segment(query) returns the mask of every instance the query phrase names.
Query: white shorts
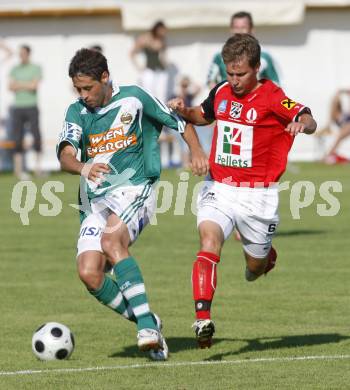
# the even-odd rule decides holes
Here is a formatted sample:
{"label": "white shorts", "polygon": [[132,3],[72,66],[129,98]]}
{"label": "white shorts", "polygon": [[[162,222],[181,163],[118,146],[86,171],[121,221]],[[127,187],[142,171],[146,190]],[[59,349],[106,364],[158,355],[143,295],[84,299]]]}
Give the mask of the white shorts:
{"label": "white shorts", "polygon": [[145,185],[121,187],[104,196],[94,198],[91,203],[91,212],[84,220],[81,225],[77,247],[77,256],[86,251],[93,250],[102,252],[101,243],[101,238],[106,226],[108,216],[112,213],[116,214],[126,225],[129,232],[131,243],[135,241],[143,229],[149,222],[155,210],[155,194],[152,184]]}
{"label": "white shorts", "polygon": [[248,254],[256,258],[265,258],[270,251],[272,238],[279,222],[278,209],[278,204],[279,198],[278,191],[278,187],[258,188],[236,187],[213,181],[206,181],[198,196],[197,205],[198,210],[197,215],[197,226],[204,221],[212,221],[218,224],[221,228],[223,232],[225,240],[229,237],[235,228],[239,231],[244,250]]}

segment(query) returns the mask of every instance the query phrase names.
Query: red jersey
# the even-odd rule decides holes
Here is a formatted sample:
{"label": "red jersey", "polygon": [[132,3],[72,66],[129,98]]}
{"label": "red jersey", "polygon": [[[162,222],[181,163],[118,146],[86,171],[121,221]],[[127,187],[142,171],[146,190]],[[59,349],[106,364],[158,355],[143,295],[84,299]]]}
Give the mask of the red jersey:
{"label": "red jersey", "polygon": [[257,182],[267,186],[272,182],[277,182],[285,170],[287,162],[288,153],[293,143],[294,137],[284,130],[287,124],[293,121],[297,121],[299,115],[303,113],[311,113],[308,108],[288,98],[280,87],[268,80],[259,80],[263,84],[253,91],[242,97],[236,96],[227,80],[212,89],[208,97],[201,105],[203,117],[209,121],[216,120],[210,156],[209,160],[211,177],[216,181],[239,186],[243,185],[253,187]]}

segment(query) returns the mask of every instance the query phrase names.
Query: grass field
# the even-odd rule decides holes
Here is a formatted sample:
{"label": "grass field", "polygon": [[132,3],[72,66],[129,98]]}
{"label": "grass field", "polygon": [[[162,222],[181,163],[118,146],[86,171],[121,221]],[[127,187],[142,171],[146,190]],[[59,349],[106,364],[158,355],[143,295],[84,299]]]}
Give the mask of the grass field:
{"label": "grass field", "polygon": [[[47,203],[39,193],[44,180],[35,182],[38,189],[34,210],[29,214],[29,226],[22,226],[19,215],[11,211],[11,195],[15,182],[11,175],[0,175],[0,219],[1,223],[0,254],[1,295],[0,304],[0,389],[175,389],[179,390],[206,389],[350,389],[350,268],[349,264],[350,166],[331,167],[318,164],[295,164],[282,179],[295,183],[301,180],[313,182],[316,190],[315,201],[308,207],[300,210],[300,220],[293,219],[290,210],[290,191],[281,192],[281,223],[274,242],[279,254],[278,266],[267,277],[250,284],[244,281],[244,266],[240,244],[231,239],[226,243],[218,273],[219,282],[213,306],[213,315],[217,329],[214,346],[208,350],[196,350],[191,325],[194,319],[190,280],[192,262],[198,248],[195,218],[189,211],[189,201],[184,216],[174,216],[174,201],[168,213],[158,216],[158,226],[147,227],[131,251],[142,267],[152,308],[163,318],[171,356],[167,363],[154,363],[136,349],[135,326],[94,301],[79,281],[75,271],[75,249],[78,227],[76,211],[68,205],[76,202],[77,177],[58,174],[46,179],[64,182],[64,192],[57,194],[63,203],[63,211],[57,217],[45,217],[39,214],[39,203]],[[36,360],[31,350],[31,333],[41,324],[48,321],[62,322],[71,328],[76,338],[76,348],[70,360],[44,363]],[[341,206],[339,213],[334,217],[318,216],[316,204],[327,203],[319,195],[320,185],[326,181],[340,181],[343,192],[334,193]],[[164,171],[161,179],[179,183],[176,171]],[[190,179],[189,195],[196,179]],[[20,375],[19,370],[35,370]]]}

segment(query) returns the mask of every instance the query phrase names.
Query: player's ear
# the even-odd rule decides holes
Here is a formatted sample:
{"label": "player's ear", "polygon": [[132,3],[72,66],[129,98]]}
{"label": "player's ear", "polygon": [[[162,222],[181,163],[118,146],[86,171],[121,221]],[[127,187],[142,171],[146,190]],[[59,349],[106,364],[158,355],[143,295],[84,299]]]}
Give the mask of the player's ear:
{"label": "player's ear", "polygon": [[109,73],[106,71],[104,71],[101,76],[101,83],[106,84],[109,82]]}
{"label": "player's ear", "polygon": [[259,72],[261,64],[259,60],[259,63],[255,66],[254,70],[256,74]]}

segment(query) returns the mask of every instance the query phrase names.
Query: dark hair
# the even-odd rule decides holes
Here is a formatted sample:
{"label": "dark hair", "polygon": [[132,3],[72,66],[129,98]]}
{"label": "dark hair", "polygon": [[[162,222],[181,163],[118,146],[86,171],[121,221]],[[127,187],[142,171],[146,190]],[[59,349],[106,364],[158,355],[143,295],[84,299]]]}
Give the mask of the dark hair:
{"label": "dark hair", "polygon": [[21,49],[23,49],[27,51],[27,54],[30,54],[31,53],[31,49],[30,46],[23,44],[25,45],[21,45]]}
{"label": "dark hair", "polygon": [[165,23],[162,21],[157,21],[152,27],[150,30],[151,34],[154,36],[155,36],[158,29],[161,28],[166,28]]}
{"label": "dark hair", "polygon": [[92,77],[94,79],[100,81],[102,76],[103,72],[107,72],[109,75],[109,71],[107,61],[103,54],[95,50],[88,49],[86,48],[82,48],[76,52],[74,56],[71,60],[69,67],[69,77],[73,78],[74,77],[80,74]]}
{"label": "dark hair", "polygon": [[257,66],[260,62],[261,49],[258,40],[250,34],[235,34],[227,40],[223,47],[222,52],[222,57],[225,64],[232,62],[236,62],[240,61],[243,57],[247,57],[249,65],[253,68]]}
{"label": "dark hair", "polygon": [[231,27],[235,18],[236,19],[247,18],[249,22],[251,30],[254,26],[252,16],[250,13],[243,11],[235,13],[231,17],[231,25],[230,23]]}
{"label": "dark hair", "polygon": [[90,50],[94,50],[99,52],[103,54],[103,49],[101,45],[97,44],[93,45],[89,47]]}

